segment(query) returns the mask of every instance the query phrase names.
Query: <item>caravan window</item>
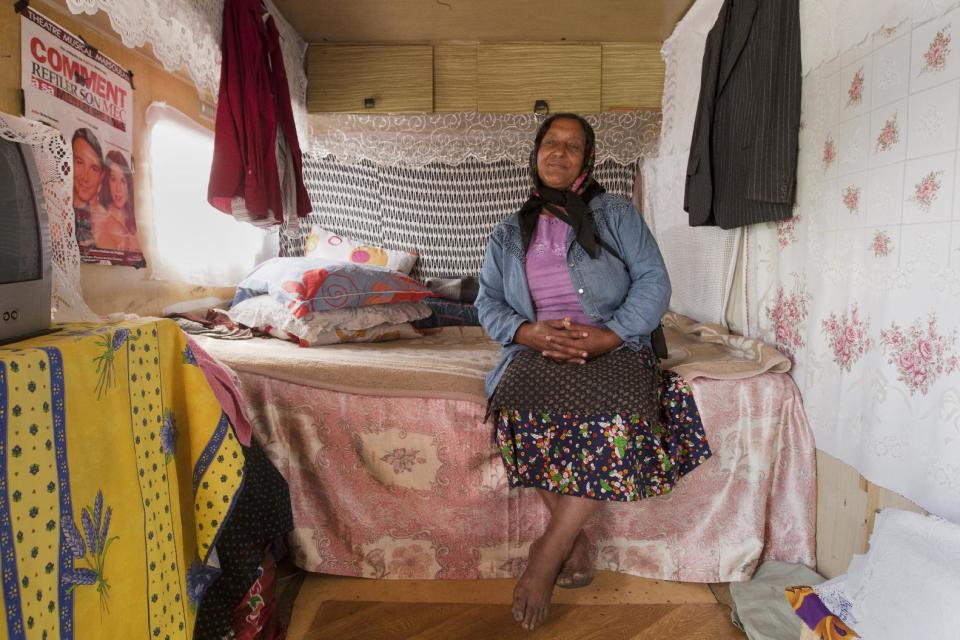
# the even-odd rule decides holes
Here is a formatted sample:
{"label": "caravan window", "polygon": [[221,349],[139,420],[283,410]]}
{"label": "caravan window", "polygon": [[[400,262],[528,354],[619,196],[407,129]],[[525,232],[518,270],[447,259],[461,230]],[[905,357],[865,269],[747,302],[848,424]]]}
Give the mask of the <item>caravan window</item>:
{"label": "caravan window", "polygon": [[265,230],[240,222],[210,206],[207,201],[207,188],[213,154],[213,133],[167,105],[155,103],[148,108],[147,119],[149,130],[149,165],[153,203],[153,229],[154,247],[152,264],[154,278],[210,286],[234,286],[258,263],[277,254],[277,230]]}

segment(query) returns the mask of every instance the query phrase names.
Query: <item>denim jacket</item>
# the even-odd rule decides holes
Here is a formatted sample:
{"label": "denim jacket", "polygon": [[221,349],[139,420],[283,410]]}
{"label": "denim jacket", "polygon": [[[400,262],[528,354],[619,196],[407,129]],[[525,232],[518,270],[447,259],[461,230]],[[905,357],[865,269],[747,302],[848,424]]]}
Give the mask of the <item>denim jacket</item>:
{"label": "denim jacket", "polygon": [[[572,283],[586,314],[599,325],[615,332],[623,341],[625,347],[637,350],[650,343],[650,334],[658,325],[669,304],[671,287],[665,265],[655,240],[633,204],[624,198],[602,193],[591,200],[589,204],[599,237],[619,254],[619,258],[602,248],[598,259],[592,259],[575,240],[572,228],[568,232],[567,264]],[[529,348],[513,342],[514,335],[522,323],[536,321],[536,313],[529,291],[525,268],[525,252],[521,239],[519,216],[515,213],[495,228],[488,243],[479,283],[479,292],[475,303],[481,324],[488,336],[503,346],[499,363],[486,377],[485,389],[487,397],[491,396],[508,364],[519,350]]]}

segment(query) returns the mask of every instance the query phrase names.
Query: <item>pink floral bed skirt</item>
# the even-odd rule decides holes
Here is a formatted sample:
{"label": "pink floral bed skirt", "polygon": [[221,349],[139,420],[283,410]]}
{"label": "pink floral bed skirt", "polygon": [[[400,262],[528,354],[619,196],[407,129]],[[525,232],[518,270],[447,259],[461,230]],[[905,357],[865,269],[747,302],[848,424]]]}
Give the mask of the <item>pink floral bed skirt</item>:
{"label": "pink floral bed skirt", "polygon": [[[489,424],[483,424],[484,406],[470,401],[354,395],[284,382],[258,375],[240,373],[255,436],[289,483],[295,528],[290,539],[297,565],[309,571],[348,576],[403,579],[462,579],[515,577],[522,572],[529,544],[543,532],[548,514],[532,490],[510,490]],[[815,449],[797,388],[787,374],[768,373],[740,381],[697,379],[691,383],[714,456],[679,483],[670,494],[634,503],[606,503],[587,526],[597,568],[658,579],[700,582],[742,581],[749,578],[758,564],[767,559],[815,565]]]}

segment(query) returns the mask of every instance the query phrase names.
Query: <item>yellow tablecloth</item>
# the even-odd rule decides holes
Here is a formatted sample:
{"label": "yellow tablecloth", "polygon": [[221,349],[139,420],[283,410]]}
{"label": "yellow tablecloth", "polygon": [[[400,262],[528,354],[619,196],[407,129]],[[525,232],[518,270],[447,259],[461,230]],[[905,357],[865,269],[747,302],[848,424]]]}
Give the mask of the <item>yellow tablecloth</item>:
{"label": "yellow tablecloth", "polygon": [[171,320],[138,320],[105,325],[85,324],[65,325],[54,334],[0,347],[0,558],[6,638],[143,638],[176,639],[192,637],[198,599],[216,574],[210,552],[243,482],[243,452],[226,417],[193,358],[186,337]]}

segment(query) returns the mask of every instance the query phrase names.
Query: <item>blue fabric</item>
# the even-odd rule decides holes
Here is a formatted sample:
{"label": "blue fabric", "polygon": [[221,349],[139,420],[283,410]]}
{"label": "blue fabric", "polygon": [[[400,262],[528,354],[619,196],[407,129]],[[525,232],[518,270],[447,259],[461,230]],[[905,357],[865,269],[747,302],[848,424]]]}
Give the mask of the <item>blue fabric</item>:
{"label": "blue fabric", "polygon": [[431,315],[413,322],[414,326],[422,329],[449,326],[479,326],[476,307],[472,304],[437,298],[427,298],[422,301],[432,310]]}
{"label": "blue fabric", "polygon": [[[615,332],[624,342],[624,348],[638,349],[644,345],[650,346],[650,334],[658,325],[669,304],[671,288],[665,265],[655,240],[631,201],[604,192],[589,202],[599,237],[619,253],[619,258],[604,250],[593,260],[575,240],[572,228],[568,234],[567,267],[585,312],[600,325]],[[476,304],[480,323],[488,335],[503,346],[499,363],[487,376],[485,387],[487,398],[491,396],[504,370],[518,350],[528,348],[512,342],[516,331],[523,322],[535,322],[536,314],[530,295],[525,269],[525,257],[517,213],[494,228],[487,246]]]}

